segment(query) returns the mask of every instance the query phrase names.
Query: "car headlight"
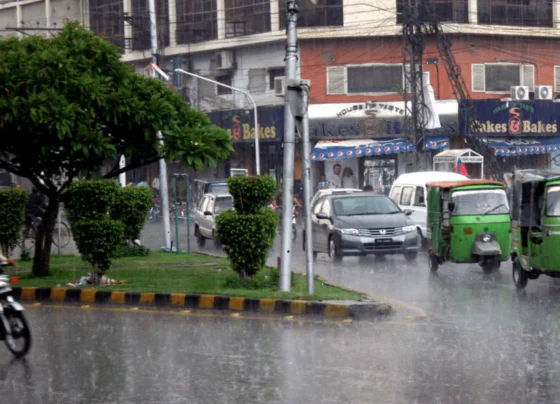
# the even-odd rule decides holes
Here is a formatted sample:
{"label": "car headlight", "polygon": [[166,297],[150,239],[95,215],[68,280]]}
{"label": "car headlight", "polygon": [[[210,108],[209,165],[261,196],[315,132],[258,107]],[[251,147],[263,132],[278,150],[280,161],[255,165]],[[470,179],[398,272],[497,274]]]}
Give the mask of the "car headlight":
{"label": "car headlight", "polygon": [[349,228],[342,228],[344,229],[339,229],[342,234],[352,235],[355,236],[359,236],[359,232],[357,229]]}
{"label": "car headlight", "polygon": [[416,230],[416,227],[412,225],[408,226],[404,226],[402,229],[403,232],[405,233],[412,232]]}

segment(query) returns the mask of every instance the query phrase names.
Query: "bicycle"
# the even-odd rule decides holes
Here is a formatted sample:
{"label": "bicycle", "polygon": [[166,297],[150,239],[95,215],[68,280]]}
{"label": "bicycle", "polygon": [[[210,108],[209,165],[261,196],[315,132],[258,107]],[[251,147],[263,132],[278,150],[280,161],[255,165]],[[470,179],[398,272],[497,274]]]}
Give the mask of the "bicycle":
{"label": "bicycle", "polygon": [[[26,234],[25,224],[21,231],[21,237],[18,244],[21,249],[26,251],[32,249],[34,246],[38,227],[42,221],[41,217],[34,218],[30,227]],[[71,235],[69,227],[65,222],[60,222],[60,234],[59,231],[59,225],[58,220],[55,224],[53,232],[53,244],[57,247],[61,248],[65,247],[69,244]]]}

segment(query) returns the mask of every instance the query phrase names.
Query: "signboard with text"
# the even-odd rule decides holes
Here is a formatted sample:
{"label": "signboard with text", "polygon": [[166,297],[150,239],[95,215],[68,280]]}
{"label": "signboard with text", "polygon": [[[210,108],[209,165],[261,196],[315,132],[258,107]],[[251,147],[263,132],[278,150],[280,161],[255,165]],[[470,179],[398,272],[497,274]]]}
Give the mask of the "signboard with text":
{"label": "signboard with text", "polygon": [[558,121],[560,117],[560,104],[549,101],[512,101],[490,100],[477,100],[472,102],[473,107],[472,111],[481,128],[479,132],[474,132],[469,126],[464,112],[467,106],[464,102],[460,102],[459,125],[461,136],[477,135],[488,137],[550,137],[559,135]]}
{"label": "signboard with text", "polygon": [[[254,142],[255,138],[254,117],[254,113],[252,109],[234,109],[236,110],[214,111],[207,114],[213,124],[227,130],[232,136],[234,143],[245,142]],[[264,107],[257,107],[260,141],[263,142],[282,141],[284,132],[284,106],[266,106]]]}

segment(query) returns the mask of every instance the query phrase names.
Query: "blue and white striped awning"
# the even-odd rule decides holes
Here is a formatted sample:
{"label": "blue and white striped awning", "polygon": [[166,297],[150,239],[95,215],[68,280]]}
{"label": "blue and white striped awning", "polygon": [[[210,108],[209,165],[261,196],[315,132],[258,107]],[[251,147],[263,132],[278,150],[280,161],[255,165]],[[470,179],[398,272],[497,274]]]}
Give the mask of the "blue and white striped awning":
{"label": "blue and white striped awning", "polygon": [[492,149],[496,156],[517,156],[553,153],[560,151],[560,137],[553,137],[555,138],[531,139],[491,139],[487,140],[487,146]]}
{"label": "blue and white striped awning", "polygon": [[[339,140],[319,141],[313,149],[310,156],[311,161],[316,161],[335,160],[368,156],[396,154],[408,152],[413,152],[414,146],[411,141],[404,139],[380,140],[363,139],[361,140]],[[436,137],[432,138],[427,138],[425,147],[430,150],[443,149],[448,148],[449,140],[445,137]]]}

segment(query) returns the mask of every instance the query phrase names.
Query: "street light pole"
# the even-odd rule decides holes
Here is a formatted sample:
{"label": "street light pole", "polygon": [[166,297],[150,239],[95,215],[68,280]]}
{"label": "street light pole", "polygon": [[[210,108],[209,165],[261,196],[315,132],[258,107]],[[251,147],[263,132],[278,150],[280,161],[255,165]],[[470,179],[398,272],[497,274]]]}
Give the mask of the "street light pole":
{"label": "street light pole", "polygon": [[[167,250],[171,248],[170,220],[169,213],[169,199],[168,187],[167,168],[165,160],[163,158],[159,160],[160,182],[164,232],[164,246]],[[153,78],[157,78],[157,73],[155,68],[158,64],[158,45],[157,36],[156,13],[155,0],[148,0],[150,23],[150,33],[152,57],[152,67],[151,72]],[[160,130],[157,134],[161,144],[163,147],[163,138]]]}
{"label": "street light pole", "polygon": [[257,105],[255,101],[249,92],[236,88],[202,76],[186,71],[182,69],[175,69],[175,72],[183,74],[194,77],[198,79],[206,81],[217,85],[226,88],[236,91],[245,95],[249,99],[252,104],[254,112],[255,141],[255,155],[256,175],[260,175],[260,136],[258,124],[258,118]]}

